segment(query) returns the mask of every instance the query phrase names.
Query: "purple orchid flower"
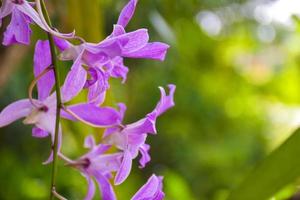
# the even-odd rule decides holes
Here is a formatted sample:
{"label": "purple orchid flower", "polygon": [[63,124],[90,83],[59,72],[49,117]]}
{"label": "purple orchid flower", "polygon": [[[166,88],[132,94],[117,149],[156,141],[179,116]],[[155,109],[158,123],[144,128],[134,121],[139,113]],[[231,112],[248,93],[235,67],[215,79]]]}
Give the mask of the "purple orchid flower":
{"label": "purple orchid flower", "polygon": [[[150,161],[150,157],[148,152],[150,148],[149,144],[145,144],[146,139],[148,134],[156,134],[156,126],[155,128],[156,118],[167,110],[175,105],[173,100],[175,89],[175,85],[168,85],[170,91],[168,96],[164,89],[160,86],[161,97],[160,101],[152,112],[146,115],[146,117],[134,123],[126,125],[122,127],[121,126],[113,127],[106,129],[103,137],[106,144],[115,145],[116,147],[124,152],[124,154],[120,168],[117,172],[115,179],[115,184],[118,185],[122,183],[129,175],[131,170],[132,160],[137,157],[139,152],[141,153],[140,168],[143,168]],[[122,119],[126,108],[124,104],[120,104],[120,115]]]}
{"label": "purple orchid flower", "polygon": [[7,46],[14,44],[21,44],[28,45],[30,42],[30,37],[32,32],[29,25],[33,22],[39,26],[46,31],[51,33],[59,37],[74,37],[74,33],[68,34],[64,34],[54,31],[48,27],[42,19],[38,12],[35,11],[35,10],[29,2],[25,0],[3,0],[2,5],[0,9],[0,26],[1,28],[3,18],[11,14],[11,21],[6,30],[4,34],[3,45]]}
{"label": "purple orchid flower", "polygon": [[132,200],[160,200],[164,199],[165,195],[163,191],[162,190],[163,185],[162,183],[163,177],[159,176],[157,178],[157,176],[153,174],[148,180],[145,185],[142,186],[138,191],[131,199]]}
{"label": "purple orchid flower", "polygon": [[[73,60],[75,64],[78,62],[91,68],[96,68],[99,70],[92,70],[93,72],[97,71],[115,78],[122,78],[122,82],[124,83],[129,69],[123,64],[123,58],[142,58],[159,60],[163,61],[169,46],[163,43],[157,42],[149,42],[149,37],[147,29],[140,29],[127,33],[125,32],[125,28],[133,15],[137,4],[137,0],[130,0],[126,6],[122,10],[117,23],[114,27],[112,34],[98,44],[89,43],[85,42],[79,45],[74,45],[66,41],[67,40],[56,39],[56,44],[62,52],[60,56],[60,60]],[[95,96],[105,96],[106,89],[108,89],[108,79],[103,79],[103,76],[97,76],[90,75],[93,77],[93,81],[89,81],[87,85],[91,93]],[[88,98],[88,102],[93,102],[100,105],[103,102],[98,100],[94,101],[96,98]],[[95,78],[99,77],[99,81],[95,80]]]}
{"label": "purple orchid flower", "polygon": [[122,153],[103,154],[110,148],[108,145],[101,145],[103,144],[96,145],[94,138],[91,136],[87,136],[85,140],[85,147],[91,149],[88,153],[80,157],[78,160],[74,161],[66,159],[69,165],[79,169],[82,174],[86,179],[88,183],[88,191],[86,196],[83,200],[92,200],[94,196],[95,192],[95,184],[94,179],[98,184],[101,194],[103,200],[115,200],[116,198],[113,188],[109,181],[112,177],[112,172],[116,172],[119,168],[121,163]]}
{"label": "purple orchid flower", "polygon": [[[53,139],[54,135],[56,112],[56,94],[54,93],[50,95],[54,82],[53,70],[49,71],[40,78],[37,83],[38,95],[38,99],[24,99],[14,102],[3,109],[0,115],[0,127],[5,126],[21,118],[25,117],[24,124],[34,124],[35,126],[31,134],[35,137],[45,137],[50,134]],[[81,104],[66,106],[66,108],[81,120],[95,127],[107,127],[119,124],[120,122],[120,117],[118,112],[114,108],[104,107],[100,108],[93,104],[85,103]],[[80,65],[74,65],[67,77],[64,84],[61,89],[62,93],[62,102],[65,103],[69,101],[78,94],[78,91],[85,85],[85,80],[80,82],[75,82],[71,77],[81,76],[86,72]],[[34,60],[34,73],[36,77],[51,65],[49,41],[38,41],[36,45]],[[62,117],[73,120],[74,119],[67,114],[63,114]]]}

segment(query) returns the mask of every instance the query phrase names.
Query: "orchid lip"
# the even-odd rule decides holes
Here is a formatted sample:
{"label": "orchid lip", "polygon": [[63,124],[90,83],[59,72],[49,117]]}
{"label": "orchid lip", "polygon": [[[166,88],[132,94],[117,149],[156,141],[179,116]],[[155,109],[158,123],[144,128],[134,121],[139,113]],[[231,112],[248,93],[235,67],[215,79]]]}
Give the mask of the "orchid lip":
{"label": "orchid lip", "polygon": [[90,166],[91,162],[89,158],[84,158],[80,159],[72,163],[70,163],[67,165],[75,168],[80,168],[78,169],[82,168],[86,169]]}

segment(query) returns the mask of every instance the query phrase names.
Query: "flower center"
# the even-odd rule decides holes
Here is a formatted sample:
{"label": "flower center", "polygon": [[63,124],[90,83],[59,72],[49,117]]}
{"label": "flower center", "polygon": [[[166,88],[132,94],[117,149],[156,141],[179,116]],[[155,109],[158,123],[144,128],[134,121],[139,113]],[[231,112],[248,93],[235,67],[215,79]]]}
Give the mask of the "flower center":
{"label": "flower center", "polygon": [[80,163],[82,166],[82,167],[86,169],[90,166],[91,162],[88,158],[83,158],[85,159],[82,159]]}
{"label": "flower center", "polygon": [[13,3],[18,4],[20,5],[24,3],[24,0],[12,0]]}
{"label": "flower center", "polygon": [[39,108],[39,111],[46,112],[49,110],[47,106],[43,106]]}

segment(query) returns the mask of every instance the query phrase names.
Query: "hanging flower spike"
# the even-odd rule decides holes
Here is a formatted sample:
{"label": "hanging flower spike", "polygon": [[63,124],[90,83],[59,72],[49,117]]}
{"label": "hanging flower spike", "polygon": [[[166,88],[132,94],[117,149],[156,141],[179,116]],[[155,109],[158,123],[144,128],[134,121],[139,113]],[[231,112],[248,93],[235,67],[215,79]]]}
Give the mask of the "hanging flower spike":
{"label": "hanging flower spike", "polygon": [[163,185],[162,183],[163,177],[159,176],[157,178],[157,176],[153,174],[148,180],[145,185],[142,186],[138,191],[131,199],[132,200],[160,200],[164,199],[165,195],[163,191],[162,192]]}
{"label": "hanging flower spike", "polygon": [[[156,129],[155,125],[157,117],[175,105],[174,100],[175,85],[169,84],[169,89],[170,91],[168,96],[164,89],[160,86],[161,97],[160,101],[152,112],[146,115],[146,117],[134,123],[126,125],[122,127],[119,126],[106,129],[103,141],[108,144],[114,145],[119,149],[124,151],[124,154],[121,166],[116,175],[115,180],[115,184],[118,185],[122,183],[126,179],[130,173],[131,169],[132,160],[136,158],[140,152],[142,156],[140,160],[140,168],[143,168],[150,161],[150,157],[148,153],[150,146],[145,143],[148,134],[156,134]],[[123,118],[126,107],[122,103],[120,109],[122,113],[119,115]]]}
{"label": "hanging flower spike", "polygon": [[122,153],[104,154],[110,147],[110,146],[100,144],[96,145],[94,138],[91,136],[87,136],[85,140],[85,145],[83,145],[91,150],[74,162],[73,160],[69,165],[79,170],[86,179],[88,183],[88,191],[86,196],[83,200],[92,200],[94,196],[95,190],[94,178],[97,183],[103,200],[115,200],[116,198],[113,188],[108,180],[112,178],[112,172],[116,172],[119,168],[121,163]]}

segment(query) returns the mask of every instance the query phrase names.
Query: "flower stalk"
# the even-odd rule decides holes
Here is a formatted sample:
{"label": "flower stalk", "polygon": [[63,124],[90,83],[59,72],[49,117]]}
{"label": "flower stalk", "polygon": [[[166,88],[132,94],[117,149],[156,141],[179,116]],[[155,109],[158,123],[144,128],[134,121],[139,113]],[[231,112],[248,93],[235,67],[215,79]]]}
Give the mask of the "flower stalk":
{"label": "flower stalk", "polygon": [[[52,172],[51,177],[50,199],[50,200],[54,199],[54,196],[58,196],[55,194],[57,194],[55,190],[56,180],[57,169],[58,141],[59,128],[60,120],[60,113],[62,102],[61,98],[60,85],[60,81],[59,79],[60,75],[56,60],[56,48],[54,42],[53,36],[49,32],[47,33],[50,47],[51,56],[51,60],[54,72],[55,81],[56,101],[57,101],[56,108],[55,132],[54,138],[54,142],[52,146],[53,154]],[[47,23],[51,28],[52,24],[49,15],[47,11],[46,6],[44,0],[40,0],[42,11],[44,16]]]}

